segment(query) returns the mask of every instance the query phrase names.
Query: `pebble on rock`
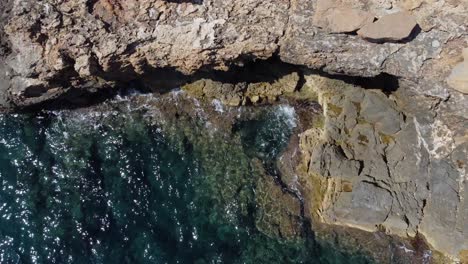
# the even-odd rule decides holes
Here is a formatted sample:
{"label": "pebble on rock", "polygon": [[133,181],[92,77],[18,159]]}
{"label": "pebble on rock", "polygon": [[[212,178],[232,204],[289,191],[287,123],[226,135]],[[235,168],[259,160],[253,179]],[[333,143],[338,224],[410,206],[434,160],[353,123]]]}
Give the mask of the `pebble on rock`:
{"label": "pebble on rock", "polygon": [[387,15],[381,18],[375,22],[366,25],[358,31],[358,35],[367,40],[377,42],[394,42],[401,41],[409,37],[418,24],[414,18],[407,12],[399,12],[393,14]]}

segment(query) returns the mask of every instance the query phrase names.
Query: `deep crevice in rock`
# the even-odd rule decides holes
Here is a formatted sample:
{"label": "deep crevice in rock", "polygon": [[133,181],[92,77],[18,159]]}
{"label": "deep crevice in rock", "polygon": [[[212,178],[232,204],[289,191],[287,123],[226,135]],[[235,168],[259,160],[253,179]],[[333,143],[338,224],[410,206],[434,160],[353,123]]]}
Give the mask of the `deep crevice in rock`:
{"label": "deep crevice in rock", "polygon": [[72,109],[99,103],[114,97],[118,94],[130,90],[135,90],[142,93],[151,93],[164,94],[184,85],[203,79],[207,79],[221,83],[233,84],[246,83],[246,84],[264,82],[270,84],[281,78],[294,72],[299,74],[299,81],[295,90],[299,90],[306,82],[304,75],[306,71],[312,73],[339,80],[366,89],[376,89],[381,90],[388,95],[396,91],[399,86],[399,79],[395,76],[384,73],[374,77],[360,77],[328,74],[322,71],[312,71],[306,68],[282,62],[277,56],[272,59],[252,61],[243,65],[234,65],[227,71],[208,69],[202,69],[190,75],[182,73],[171,67],[155,69],[148,66],[144,68],[145,75],[137,75],[132,69],[116,69],[110,72],[104,72],[99,69],[95,74],[98,78],[115,83],[114,87],[107,86],[97,89],[93,88],[93,82],[83,86],[89,88],[73,88],[72,79],[82,82],[72,68],[68,70],[74,73],[65,75],[71,77],[56,80],[58,86],[69,87],[67,91],[58,97],[25,107],[20,106],[15,110],[34,111],[42,109]]}

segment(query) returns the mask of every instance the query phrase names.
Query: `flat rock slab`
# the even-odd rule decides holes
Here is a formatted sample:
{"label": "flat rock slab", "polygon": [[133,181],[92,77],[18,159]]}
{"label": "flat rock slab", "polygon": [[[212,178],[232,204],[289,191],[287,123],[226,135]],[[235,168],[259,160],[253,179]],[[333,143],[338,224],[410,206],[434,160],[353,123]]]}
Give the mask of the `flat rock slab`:
{"label": "flat rock slab", "polygon": [[447,80],[447,83],[454,89],[462,93],[467,94],[468,94],[468,48],[467,48],[463,50],[464,62],[461,63],[456,66],[455,66]]}
{"label": "flat rock slab", "polygon": [[403,40],[409,37],[417,25],[416,21],[409,13],[405,12],[400,12],[388,15],[383,17],[375,22],[366,25],[358,31],[358,35],[367,40],[377,42],[395,42]]}
{"label": "flat rock slab", "polygon": [[328,25],[328,29],[333,33],[347,33],[354,32],[366,25],[373,22],[375,17],[368,12],[356,9],[347,9],[341,8],[339,9],[334,9],[329,11],[327,18]]}

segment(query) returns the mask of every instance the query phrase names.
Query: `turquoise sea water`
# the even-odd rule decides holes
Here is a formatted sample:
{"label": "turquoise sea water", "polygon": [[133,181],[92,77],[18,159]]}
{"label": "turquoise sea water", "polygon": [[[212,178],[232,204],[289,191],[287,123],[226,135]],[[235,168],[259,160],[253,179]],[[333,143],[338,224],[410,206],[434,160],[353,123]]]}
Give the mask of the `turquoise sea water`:
{"label": "turquoise sea water", "polygon": [[[287,106],[268,106],[259,110],[239,109],[227,109],[214,102],[208,113],[196,101],[182,102],[168,98],[169,102],[159,101],[149,106],[124,100],[110,104],[107,108],[27,114],[0,115],[0,263],[257,263],[369,263],[364,257],[347,255],[337,250],[318,245],[300,216],[291,216],[300,225],[289,238],[274,225],[261,223],[267,217],[265,208],[258,204],[262,182],[266,179],[253,164],[261,164],[266,171],[275,171],[274,164],[287,144],[295,125],[294,109]],[[231,117],[226,121],[222,120],[222,115]]]}

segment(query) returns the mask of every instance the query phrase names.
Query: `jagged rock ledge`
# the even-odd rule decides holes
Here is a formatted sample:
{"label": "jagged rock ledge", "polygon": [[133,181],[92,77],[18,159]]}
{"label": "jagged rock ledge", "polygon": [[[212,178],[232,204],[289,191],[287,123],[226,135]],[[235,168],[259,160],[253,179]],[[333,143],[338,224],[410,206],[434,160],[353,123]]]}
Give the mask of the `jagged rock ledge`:
{"label": "jagged rock ledge", "polygon": [[[90,93],[111,94],[119,87],[137,84],[151,91],[163,92],[168,87],[192,83],[194,93],[207,86],[222,87],[233,96],[222,97],[228,103],[255,103],[276,98],[292,89],[316,96],[325,111],[323,125],[312,128],[300,136],[304,162],[299,171],[302,192],[309,201],[311,216],[329,224],[355,227],[369,231],[383,230],[391,234],[408,237],[424,236],[433,248],[458,261],[468,261],[468,177],[466,173],[468,139],[466,66],[461,52],[468,44],[468,5],[466,1],[455,0],[438,2],[415,0],[392,1],[342,0],[256,0],[234,1],[210,0],[183,1],[143,0],[45,0],[41,1],[5,0],[0,3],[0,103],[4,108],[15,109],[39,105],[46,102],[81,101],[89,104]],[[277,73],[275,67],[260,79],[269,85],[253,80],[236,80],[236,70],[252,62],[274,58],[282,63],[272,65],[288,68],[289,74]],[[356,19],[356,14],[365,14],[369,19],[358,21],[349,29],[323,6],[340,6],[340,14]],[[390,28],[395,22],[385,16],[404,11],[406,23],[403,31],[379,32],[379,24]],[[220,79],[214,71],[225,71],[233,75]]]}

